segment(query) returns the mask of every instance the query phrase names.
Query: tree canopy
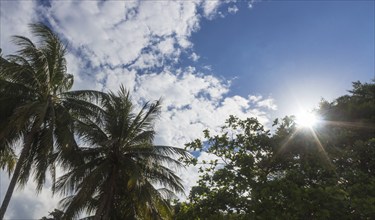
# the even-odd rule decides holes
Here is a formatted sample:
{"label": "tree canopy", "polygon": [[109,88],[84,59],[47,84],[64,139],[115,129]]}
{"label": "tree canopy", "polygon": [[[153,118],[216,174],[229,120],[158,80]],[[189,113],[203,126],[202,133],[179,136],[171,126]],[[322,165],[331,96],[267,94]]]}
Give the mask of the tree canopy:
{"label": "tree canopy", "polygon": [[213,134],[205,129],[203,140],[198,139],[186,145],[187,149],[212,154],[216,159],[199,163],[194,159],[186,163],[199,166],[201,174],[197,186],[193,187],[187,201],[176,205],[177,219],[371,219],[375,218],[375,123],[374,119],[375,105],[375,84],[355,82],[349,95],[341,96],[332,102],[322,101],[316,112],[322,117],[319,124],[311,128],[305,128],[297,127],[294,121],[294,117],[286,117],[279,122],[275,120],[275,133],[268,132],[254,117],[242,120],[234,116],[229,117],[220,134]]}

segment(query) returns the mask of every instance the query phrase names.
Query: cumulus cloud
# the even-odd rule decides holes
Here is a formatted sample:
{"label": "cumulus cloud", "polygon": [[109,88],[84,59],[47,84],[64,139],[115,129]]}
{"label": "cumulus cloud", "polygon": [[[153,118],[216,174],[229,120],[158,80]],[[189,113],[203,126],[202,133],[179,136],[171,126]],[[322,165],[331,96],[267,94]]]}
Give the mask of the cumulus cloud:
{"label": "cumulus cloud", "polygon": [[248,97],[251,102],[256,104],[257,107],[262,107],[267,108],[271,110],[277,110],[277,106],[274,99],[273,98],[269,98],[263,99],[264,98],[260,95],[249,95]]}
{"label": "cumulus cloud", "polygon": [[257,106],[260,107],[265,107],[272,110],[277,110],[277,105],[276,105],[274,100],[271,98],[267,98],[269,99],[262,100],[257,103]]}
{"label": "cumulus cloud", "polygon": [[251,102],[255,103],[261,100],[262,98],[262,96],[260,95],[249,95],[249,97],[248,97]]}
{"label": "cumulus cloud", "polygon": [[[168,57],[172,55],[176,56],[180,55],[174,51],[179,48],[187,48],[191,46],[191,42],[188,39],[191,33],[199,28],[199,17],[196,12],[199,1],[163,1],[159,2],[149,1],[106,1],[102,2],[96,1],[85,2],[69,1],[53,1],[50,8],[45,9],[46,16],[53,22],[56,29],[71,43],[73,47],[78,49],[81,56],[85,57],[91,61],[93,65],[107,64],[113,67],[130,64],[146,55],[151,62],[157,64],[160,56]],[[139,62],[142,69],[145,62]]]}
{"label": "cumulus cloud", "polygon": [[197,55],[194,51],[190,56],[189,58],[194,61],[197,61],[200,57],[201,56]]}
{"label": "cumulus cloud", "polygon": [[[51,211],[56,208],[60,199],[58,196],[53,196],[50,189],[52,187],[48,184],[39,194],[36,194],[36,185],[30,177],[30,181],[26,184],[24,188],[20,188],[16,187],[6,213],[5,219],[38,219],[44,216],[48,215],[48,211]],[[9,181],[8,177],[6,173],[0,170],[0,190],[1,194],[0,198],[2,202],[2,200],[7,188]],[[50,179],[48,179],[46,183],[50,183]]]}
{"label": "cumulus cloud", "polygon": [[239,9],[237,9],[239,8],[235,5],[228,7],[228,12],[232,14],[233,14],[237,13]]}
{"label": "cumulus cloud", "polygon": [[212,19],[214,17],[215,13],[219,7],[220,5],[220,1],[218,0],[211,0],[213,1],[208,0],[203,2],[203,6],[204,16],[210,19]]}
{"label": "cumulus cloud", "polygon": [[[67,44],[70,52],[67,56],[68,72],[75,75],[75,89],[118,90],[120,83],[132,92],[134,102],[141,104],[145,101],[162,98],[163,102],[162,115],[156,125],[156,143],[182,147],[191,140],[202,137],[202,130],[207,129],[217,131],[227,117],[232,114],[241,118],[258,117],[261,122],[265,123],[269,122],[268,111],[277,109],[273,99],[260,96],[248,96],[230,95],[230,81],[214,75],[209,65],[199,68],[211,73],[199,71],[193,66],[178,66],[181,54],[190,54],[189,58],[197,64],[200,56],[194,52],[193,42],[191,42],[191,34],[199,31],[201,19],[214,19],[220,6],[234,1],[214,1],[193,0],[189,1],[50,1],[48,5],[36,5],[38,1],[6,1],[1,3],[1,46],[5,54],[14,51],[8,42],[9,33],[30,36],[26,25],[32,21],[42,20],[48,22]],[[24,190],[16,192],[9,207],[7,218],[39,218],[55,208],[58,197],[52,199],[47,188],[36,198],[32,181]],[[184,180],[187,193],[198,178],[197,169],[189,166],[181,175]],[[239,9],[233,4],[227,12],[234,13]],[[1,192],[5,192],[7,182],[2,179]],[[209,157],[209,155],[201,154],[198,159]]]}
{"label": "cumulus cloud", "polygon": [[2,1],[0,5],[0,12],[1,16],[0,23],[0,45],[3,54],[7,54],[12,53],[16,51],[16,49],[13,44],[10,43],[10,36],[15,35],[31,35],[28,28],[28,24],[31,22],[36,21],[37,17],[35,13],[36,4],[35,1]]}
{"label": "cumulus cloud", "polygon": [[249,0],[247,4],[248,4],[248,8],[250,9],[254,7],[254,3],[255,4],[261,1],[262,0]]}

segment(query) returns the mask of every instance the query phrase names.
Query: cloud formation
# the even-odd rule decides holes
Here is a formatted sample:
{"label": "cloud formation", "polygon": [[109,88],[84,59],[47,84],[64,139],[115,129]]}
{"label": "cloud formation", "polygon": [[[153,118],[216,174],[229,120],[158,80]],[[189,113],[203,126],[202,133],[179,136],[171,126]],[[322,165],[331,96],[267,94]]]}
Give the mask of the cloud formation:
{"label": "cloud formation", "polygon": [[239,10],[237,6],[235,5],[228,7],[228,12],[232,14],[234,14],[238,12]]}
{"label": "cloud formation", "polygon": [[[69,73],[75,74],[75,89],[117,90],[121,83],[132,92],[134,101],[140,104],[147,100],[155,100],[161,97],[163,101],[162,115],[156,126],[157,135],[155,143],[184,147],[185,143],[202,136],[202,129],[216,130],[231,113],[242,118],[257,117],[264,123],[269,122],[268,111],[277,109],[273,99],[260,96],[249,96],[229,95],[231,84],[230,80],[218,77],[208,68],[200,67],[206,72],[198,71],[196,67],[191,65],[181,66],[180,61],[184,55],[199,66],[199,55],[194,50],[194,45],[191,41],[191,34],[200,30],[200,22],[204,19],[215,19],[216,15],[223,15],[220,11],[222,6],[228,3],[232,5],[223,9],[225,14],[238,12],[238,7],[231,1],[213,1],[191,0],[189,1],[52,1],[37,5],[37,1],[9,1],[1,2],[1,45],[4,54],[12,53],[15,49],[9,42],[9,36],[15,34],[30,36],[27,27],[27,23],[39,21],[48,23],[61,37],[67,44],[70,52],[67,56]],[[15,193],[6,216],[10,218],[39,218],[55,208],[58,200],[57,196],[52,199],[49,189],[45,188],[37,198],[34,193],[34,186],[31,181],[24,190]],[[197,169],[189,166],[181,175],[185,182],[187,193],[198,178]],[[7,186],[7,180],[2,172],[1,198]],[[199,160],[210,155],[201,154]]]}

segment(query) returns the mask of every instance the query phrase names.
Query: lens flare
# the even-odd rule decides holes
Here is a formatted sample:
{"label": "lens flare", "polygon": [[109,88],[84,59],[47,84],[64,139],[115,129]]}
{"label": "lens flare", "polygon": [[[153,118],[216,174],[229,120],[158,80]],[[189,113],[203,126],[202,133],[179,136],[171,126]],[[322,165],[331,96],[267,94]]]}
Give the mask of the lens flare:
{"label": "lens flare", "polygon": [[296,121],[295,121],[298,127],[307,127],[311,128],[315,126],[318,122],[319,121],[317,116],[314,113],[310,112],[300,112],[300,113],[296,115]]}

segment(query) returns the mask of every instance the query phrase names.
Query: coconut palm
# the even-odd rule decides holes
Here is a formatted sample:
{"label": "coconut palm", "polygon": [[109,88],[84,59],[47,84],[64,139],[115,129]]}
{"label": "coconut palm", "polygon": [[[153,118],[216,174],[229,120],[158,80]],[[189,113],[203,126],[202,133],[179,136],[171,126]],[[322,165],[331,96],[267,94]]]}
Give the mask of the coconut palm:
{"label": "coconut palm", "polygon": [[[20,49],[14,54],[1,59],[0,84],[0,156],[4,159],[3,155],[12,155],[16,143],[22,143],[20,150],[20,155],[0,210],[0,219],[3,218],[16,184],[23,186],[28,181],[32,168],[37,186],[37,191],[41,190],[46,180],[46,171],[51,170],[54,175],[54,161],[59,158],[72,152],[76,145],[73,134],[72,123],[77,115],[83,113],[90,114],[95,110],[95,106],[85,101],[86,98],[102,94],[94,91],[69,91],[73,84],[73,76],[67,73],[65,56],[66,48],[59,39],[49,28],[42,24],[31,24],[30,28],[35,37],[39,39],[38,46],[29,39],[22,36],[14,36],[13,41]],[[56,154],[57,150],[65,149],[63,154]]]}
{"label": "coconut palm", "polygon": [[79,155],[83,160],[83,164],[71,166],[69,171],[57,181],[56,187],[61,193],[69,195],[60,202],[64,208],[65,218],[70,219],[78,216],[83,211],[95,214],[93,219],[161,219],[168,218],[171,213],[168,200],[172,198],[175,192],[183,192],[183,187],[180,179],[174,172],[171,166],[182,166],[176,158],[182,156],[187,158],[188,154],[185,150],[173,147],[153,145],[154,131],[153,126],[155,118],[159,115],[160,102],[146,103],[138,114],[133,113],[134,109],[127,91],[122,86],[118,94],[109,93],[107,99],[100,103],[104,111],[96,118],[88,117],[76,123],[78,135],[86,145],[81,147]]}

